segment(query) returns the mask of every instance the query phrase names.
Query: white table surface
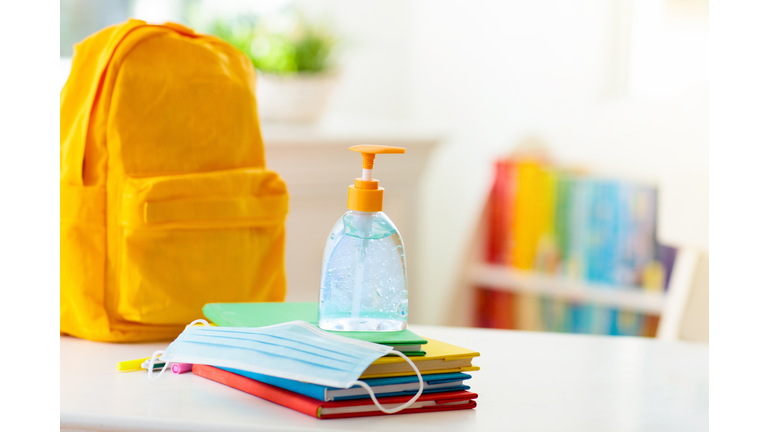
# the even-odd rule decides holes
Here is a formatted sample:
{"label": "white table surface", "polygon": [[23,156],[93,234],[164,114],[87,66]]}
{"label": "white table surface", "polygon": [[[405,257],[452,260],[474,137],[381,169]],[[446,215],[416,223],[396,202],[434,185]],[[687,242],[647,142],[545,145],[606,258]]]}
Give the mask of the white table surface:
{"label": "white table surface", "polygon": [[62,429],[126,431],[300,431],[307,430],[406,431],[483,431],[506,430],[533,431],[691,431],[708,429],[708,346],[640,338],[590,336],[481,329],[418,326],[410,328],[418,334],[479,351],[482,355],[473,362],[481,368],[468,383],[479,396],[477,409],[451,412],[399,415],[353,419],[319,420],[192,374],[175,375],[167,371],[158,381],[149,381],[145,372],[118,373],[115,368],[116,362],[149,356],[157,349],[164,349],[167,343],[137,344],[105,344],[61,336],[61,400],[60,425]]}

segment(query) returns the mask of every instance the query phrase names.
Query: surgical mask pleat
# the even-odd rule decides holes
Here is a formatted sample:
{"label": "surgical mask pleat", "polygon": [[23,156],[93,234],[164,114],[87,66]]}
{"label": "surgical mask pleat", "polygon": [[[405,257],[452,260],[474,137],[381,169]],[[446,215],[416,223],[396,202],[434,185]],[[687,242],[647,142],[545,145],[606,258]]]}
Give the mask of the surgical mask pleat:
{"label": "surgical mask pleat", "polygon": [[[234,346],[239,346],[251,342],[260,342],[275,347],[289,348],[294,350],[312,355],[334,359],[341,362],[347,362],[354,361],[355,357],[346,353],[337,352],[324,349],[320,351],[312,345],[307,343],[300,343],[294,340],[283,337],[271,335],[258,335],[254,334],[250,335],[234,336],[230,334],[223,336],[201,332],[193,334],[187,337],[201,337],[205,340],[215,340],[222,344],[227,343]],[[261,349],[255,346],[250,349]]]}
{"label": "surgical mask pleat", "polygon": [[[354,355],[338,351],[339,346],[328,342],[321,338],[316,338],[308,340],[309,335],[300,333],[292,332],[293,334],[284,336],[276,335],[260,332],[226,331],[217,331],[213,332],[205,330],[198,330],[194,332],[190,332],[190,334],[203,335],[215,335],[219,337],[244,338],[246,339],[259,337],[271,339],[279,339],[284,342],[296,347],[301,346],[307,347],[312,350],[322,349],[330,354],[335,354],[344,357],[354,358]],[[353,345],[348,345],[347,350],[362,349]]]}
{"label": "surgical mask pleat", "polygon": [[273,353],[284,357],[303,358],[305,361],[317,364],[330,365],[335,368],[344,369],[352,365],[356,364],[356,359],[351,357],[338,355],[332,356],[324,352],[320,354],[308,350],[303,347],[286,346],[257,340],[227,337],[225,338],[206,335],[189,335],[184,342],[193,342],[221,346],[227,346],[240,349],[272,354]]}
{"label": "surgical mask pleat", "polygon": [[332,359],[318,358],[309,358],[305,356],[299,357],[290,351],[282,350],[276,350],[264,351],[245,349],[241,347],[207,342],[198,342],[189,340],[182,343],[191,351],[199,350],[198,355],[203,356],[208,355],[209,351],[212,347],[219,351],[219,357],[232,361],[249,364],[264,364],[266,360],[273,360],[278,357],[280,362],[284,363],[284,367],[291,368],[290,364],[294,364],[293,367],[299,370],[306,370],[307,367],[322,370],[332,370],[340,372],[346,372],[358,366],[360,362],[354,363],[342,363]]}

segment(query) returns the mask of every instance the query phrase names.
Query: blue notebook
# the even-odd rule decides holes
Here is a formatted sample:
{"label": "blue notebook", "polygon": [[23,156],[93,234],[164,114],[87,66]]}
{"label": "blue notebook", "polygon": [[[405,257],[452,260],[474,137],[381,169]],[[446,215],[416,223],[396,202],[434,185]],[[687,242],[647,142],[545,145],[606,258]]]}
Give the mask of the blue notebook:
{"label": "blue notebook", "polygon": [[[349,389],[342,389],[307,383],[240,370],[222,367],[222,369],[249,378],[322,401],[334,401],[369,398],[367,391],[359,386],[354,386]],[[377,397],[414,395],[418,392],[419,384],[417,376],[401,376],[399,377],[375,378],[362,380],[370,385]],[[423,375],[424,385],[424,393],[432,393],[448,391],[468,390],[470,387],[463,384],[464,380],[470,379],[471,375],[464,373],[449,373],[445,374],[437,374]]]}

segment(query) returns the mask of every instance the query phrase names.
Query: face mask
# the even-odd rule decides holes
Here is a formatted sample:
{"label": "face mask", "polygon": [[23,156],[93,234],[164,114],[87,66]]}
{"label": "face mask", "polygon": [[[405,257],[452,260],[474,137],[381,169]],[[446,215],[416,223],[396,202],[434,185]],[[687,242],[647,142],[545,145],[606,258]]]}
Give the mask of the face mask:
{"label": "face mask", "polygon": [[[423,381],[420,373],[409,358],[391,347],[343,337],[325,332],[301,320],[259,328],[211,327],[203,320],[196,320],[188,326],[166,350],[156,351],[151,358],[148,370],[150,380],[159,377],[170,363],[189,363],[231,368],[278,377],[332,387],[347,388],[358,385],[366,389],[377,407],[385,413],[395,413],[406,408],[415,402],[423,392]],[[420,385],[418,393],[406,403],[393,409],[386,409],[381,406],[369,385],[359,379],[360,375],[377,359],[389,353],[400,355],[414,369],[419,379]],[[159,375],[152,376],[154,361],[166,362]],[[205,326],[193,326],[200,321]]]}

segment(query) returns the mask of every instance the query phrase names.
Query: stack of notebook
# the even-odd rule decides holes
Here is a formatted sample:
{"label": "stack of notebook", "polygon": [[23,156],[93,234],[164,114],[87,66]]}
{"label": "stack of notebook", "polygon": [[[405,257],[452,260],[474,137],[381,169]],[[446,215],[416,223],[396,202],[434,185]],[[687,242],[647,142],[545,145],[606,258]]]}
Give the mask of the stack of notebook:
{"label": "stack of notebook", "polygon": [[[472,376],[464,372],[480,370],[471,362],[479,353],[439,341],[419,337],[409,330],[396,332],[332,332],[340,335],[391,346],[407,355],[416,365],[423,376],[424,392],[413,405],[397,414],[470,409],[475,407],[477,394],[470,392],[467,382]],[[196,374],[292,409],[321,419],[383,415],[363,388],[356,386],[349,389],[341,389],[268,376],[240,370],[202,365],[194,365],[192,371]],[[222,303],[206,305],[203,310],[206,317],[216,325],[230,327],[258,327],[296,320],[302,320],[312,323],[316,322],[317,302],[296,303]],[[411,366],[398,356],[387,356],[377,360],[363,372],[361,379],[370,385],[382,405],[386,408],[393,408],[409,400],[419,390],[419,381]]]}

